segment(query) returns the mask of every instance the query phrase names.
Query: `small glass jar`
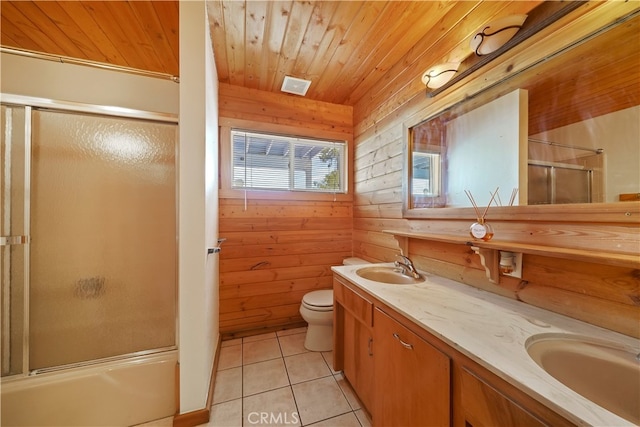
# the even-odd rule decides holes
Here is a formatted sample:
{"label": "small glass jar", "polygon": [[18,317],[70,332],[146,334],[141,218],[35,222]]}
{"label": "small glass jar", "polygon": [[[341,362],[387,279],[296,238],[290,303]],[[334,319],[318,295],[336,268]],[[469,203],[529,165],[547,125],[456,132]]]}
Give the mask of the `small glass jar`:
{"label": "small glass jar", "polygon": [[479,221],[471,225],[470,230],[470,234],[473,238],[481,240],[488,241],[493,237],[494,233],[492,227],[487,223],[483,220],[479,220]]}

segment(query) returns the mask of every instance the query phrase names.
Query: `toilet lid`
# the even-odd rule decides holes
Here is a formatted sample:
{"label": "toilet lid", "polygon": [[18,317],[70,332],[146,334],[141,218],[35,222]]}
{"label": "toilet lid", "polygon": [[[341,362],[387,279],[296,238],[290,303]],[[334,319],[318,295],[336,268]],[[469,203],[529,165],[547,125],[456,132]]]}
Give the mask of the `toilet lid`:
{"label": "toilet lid", "polygon": [[303,299],[303,303],[309,306],[316,307],[333,307],[333,290],[320,290],[316,291],[310,292],[304,295]]}

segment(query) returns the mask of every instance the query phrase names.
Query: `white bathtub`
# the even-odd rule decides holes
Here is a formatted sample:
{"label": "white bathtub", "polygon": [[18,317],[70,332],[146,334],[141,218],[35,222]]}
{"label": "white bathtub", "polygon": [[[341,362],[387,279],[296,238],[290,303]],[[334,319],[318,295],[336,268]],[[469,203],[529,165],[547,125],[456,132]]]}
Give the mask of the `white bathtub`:
{"label": "white bathtub", "polygon": [[151,355],[139,356],[117,361],[18,378],[3,379],[1,385],[1,426],[129,426],[171,416],[175,413],[177,350]]}

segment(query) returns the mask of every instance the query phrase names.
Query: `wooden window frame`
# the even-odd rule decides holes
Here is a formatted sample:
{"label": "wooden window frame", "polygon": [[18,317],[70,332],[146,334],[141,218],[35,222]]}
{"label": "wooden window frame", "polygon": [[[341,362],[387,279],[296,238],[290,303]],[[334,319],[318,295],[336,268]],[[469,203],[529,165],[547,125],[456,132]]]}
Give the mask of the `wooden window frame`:
{"label": "wooden window frame", "polygon": [[[221,119],[219,130],[219,144],[220,148],[219,165],[219,198],[231,199],[292,200],[326,201],[347,202],[353,201],[353,185],[351,160],[353,156],[353,147],[352,136],[335,132],[322,132],[315,129],[311,129],[252,122],[248,124],[246,120],[226,119]],[[345,193],[317,192],[288,190],[284,191],[278,190],[262,190],[238,188],[233,188],[232,183],[233,176],[232,161],[233,153],[231,135],[232,129],[241,129],[247,131],[261,133],[269,133],[285,135],[292,135],[317,139],[336,140],[342,140],[346,142],[344,165],[346,169],[345,178]]]}

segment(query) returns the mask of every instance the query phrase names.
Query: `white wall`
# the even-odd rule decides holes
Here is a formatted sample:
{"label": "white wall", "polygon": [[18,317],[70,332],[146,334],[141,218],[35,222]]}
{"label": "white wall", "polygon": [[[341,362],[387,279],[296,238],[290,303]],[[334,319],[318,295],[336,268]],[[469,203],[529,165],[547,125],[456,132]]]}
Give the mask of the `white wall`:
{"label": "white wall", "polygon": [[214,70],[211,47],[208,37],[205,1],[180,1],[180,113],[179,206],[179,305],[180,414],[205,409],[208,389],[218,336],[217,261],[218,255],[207,255],[207,247],[214,247],[217,235],[217,79]]}
{"label": "white wall", "polygon": [[97,105],[116,106],[146,111],[178,114],[180,85],[172,81],[72,64],[63,63],[2,53],[0,57],[1,71],[0,89],[2,93]]}
{"label": "white wall", "polygon": [[499,187],[499,196],[503,203],[507,205],[513,188],[519,188],[520,197],[526,197],[526,186],[521,175],[526,174],[527,144],[527,108],[528,93],[524,90],[518,89],[450,121],[446,126],[447,150],[447,206],[458,207],[472,205],[464,191],[470,191],[479,207],[486,207],[491,198],[491,194]]}
{"label": "white wall", "polygon": [[[219,193],[219,138],[218,77],[215,65],[213,46],[211,39],[209,22],[207,18],[206,25],[206,61],[205,84],[206,108],[206,163],[205,178],[206,182],[205,233],[208,248],[218,246],[217,239],[219,235],[218,219],[219,215],[218,209]],[[209,291],[208,300],[210,304],[207,310],[210,319],[207,325],[209,329],[207,335],[213,337],[212,345],[214,346],[218,343],[219,335],[219,255],[210,256],[205,286]],[[211,360],[213,364],[214,353]]]}

